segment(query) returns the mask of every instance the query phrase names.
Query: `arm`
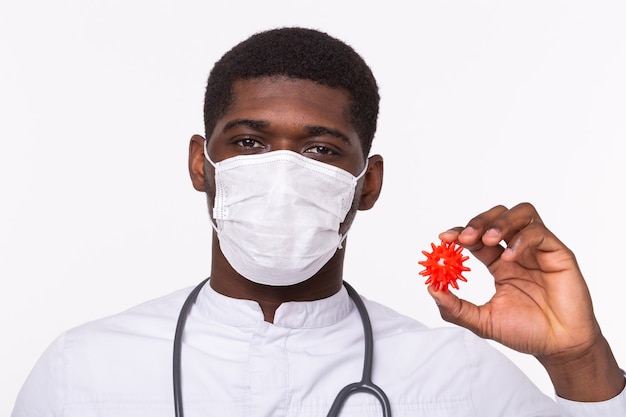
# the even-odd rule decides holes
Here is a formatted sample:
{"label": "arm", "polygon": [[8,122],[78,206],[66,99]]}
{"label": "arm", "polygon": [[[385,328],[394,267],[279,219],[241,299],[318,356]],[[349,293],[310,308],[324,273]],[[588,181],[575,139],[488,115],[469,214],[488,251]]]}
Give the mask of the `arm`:
{"label": "arm", "polygon": [[[533,206],[529,204],[521,204],[509,210],[502,206],[495,207],[471,220],[465,228],[455,228],[441,234],[440,238],[447,241],[455,240],[468,249],[486,266],[495,279],[496,292],[486,305],[478,306],[459,298],[447,291],[429,291],[437,303],[443,319],[467,328],[482,337],[492,339],[520,352],[533,354],[546,369],[559,397],[580,402],[599,402],[615,397],[624,389],[625,379],[595,318],[590,295],[573,253],[546,228]],[[507,247],[500,245],[503,240]]]}

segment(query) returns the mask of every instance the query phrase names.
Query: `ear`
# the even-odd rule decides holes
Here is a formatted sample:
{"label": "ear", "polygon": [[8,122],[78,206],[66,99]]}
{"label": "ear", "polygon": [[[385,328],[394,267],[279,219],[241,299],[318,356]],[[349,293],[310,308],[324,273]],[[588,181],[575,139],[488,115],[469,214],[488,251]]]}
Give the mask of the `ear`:
{"label": "ear", "polygon": [[194,189],[198,191],[205,192],[205,185],[204,166],[205,162],[204,151],[204,147],[205,139],[199,135],[192,135],[189,146],[189,153],[188,166],[189,172]]}
{"label": "ear", "polygon": [[373,207],[379,196],[382,188],[383,178],[383,158],[379,155],[374,155],[369,158],[367,171],[364,176],[364,185],[361,194],[358,209],[361,210],[368,210]]}

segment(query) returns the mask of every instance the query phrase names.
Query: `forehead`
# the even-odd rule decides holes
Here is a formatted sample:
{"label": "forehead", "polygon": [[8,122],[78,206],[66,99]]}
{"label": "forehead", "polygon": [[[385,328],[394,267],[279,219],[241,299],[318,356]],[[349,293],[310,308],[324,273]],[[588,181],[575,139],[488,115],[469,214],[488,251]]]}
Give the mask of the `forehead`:
{"label": "forehead", "polygon": [[350,100],[350,95],[347,90],[340,88],[334,88],[311,80],[287,77],[288,76],[268,76],[255,78],[235,80],[232,85],[233,97],[235,99],[242,96],[262,98],[295,98],[312,102],[321,101],[335,102],[342,111],[347,111]]}
{"label": "forehead", "polygon": [[294,121],[298,120],[305,124],[327,125],[341,130],[348,134],[357,135],[351,120],[350,108],[351,100],[350,94],[344,89],[331,87],[308,80],[274,76],[240,80],[235,81],[232,86],[232,100],[223,117],[218,121],[218,125],[230,119],[241,117],[252,117],[272,121],[290,120]]}

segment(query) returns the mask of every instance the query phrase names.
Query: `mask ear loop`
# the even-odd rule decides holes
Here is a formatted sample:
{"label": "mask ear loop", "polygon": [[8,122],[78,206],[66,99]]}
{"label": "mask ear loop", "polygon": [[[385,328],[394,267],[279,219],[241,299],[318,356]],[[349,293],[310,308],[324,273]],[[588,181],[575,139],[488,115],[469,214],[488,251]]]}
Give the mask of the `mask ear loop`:
{"label": "mask ear loop", "polygon": [[[362,171],[355,177],[354,178],[353,182],[355,189],[358,182],[366,173],[369,165],[369,158],[366,158],[365,165]],[[343,243],[347,236],[349,229],[345,231],[345,232],[341,237],[341,238],[338,244],[337,249],[343,249]]]}
{"label": "mask ear loop", "polygon": [[358,182],[365,174],[366,173],[369,166],[369,158],[366,158],[365,165],[363,169],[359,175],[355,177],[354,182],[355,180],[355,186],[357,181]]}
{"label": "mask ear loop", "polygon": [[206,138],[204,141],[203,150],[204,156],[207,161],[215,168],[217,168],[217,167],[216,163],[213,162],[209,156],[207,147],[208,145],[208,141]]}
{"label": "mask ear loop", "polygon": [[[217,169],[217,164],[211,160],[209,156],[207,147],[208,145],[208,140],[206,139],[205,138],[203,148],[203,152],[205,159],[215,168],[213,169]],[[210,223],[215,232],[219,235],[219,232],[216,224],[214,220],[214,216],[212,214],[210,217]],[[214,206],[212,209],[214,210]],[[215,200],[215,195],[214,198]]]}

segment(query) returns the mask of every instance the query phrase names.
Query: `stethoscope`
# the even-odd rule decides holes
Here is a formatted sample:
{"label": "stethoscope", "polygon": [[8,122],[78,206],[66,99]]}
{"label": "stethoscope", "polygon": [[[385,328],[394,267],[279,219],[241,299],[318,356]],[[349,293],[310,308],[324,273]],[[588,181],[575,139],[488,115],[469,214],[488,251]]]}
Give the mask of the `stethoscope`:
{"label": "stethoscope", "polygon": [[[363,372],[361,380],[347,385],[338,393],[326,417],[337,417],[344,404],[351,395],[360,392],[371,394],[378,399],[382,407],[383,417],[391,417],[391,410],[390,403],[384,391],[372,382],[373,342],[372,325],[366,307],[358,294],[349,284],[344,281],[344,285],[350,297],[356,306],[360,315],[364,331],[364,342],[365,346]],[[173,382],[175,417],[184,417],[183,409],[181,375],[181,361],[182,337],[187,317],[192,306],[195,302],[200,291],[209,278],[207,278],[195,287],[187,297],[180,311],[175,332],[173,351]]]}

